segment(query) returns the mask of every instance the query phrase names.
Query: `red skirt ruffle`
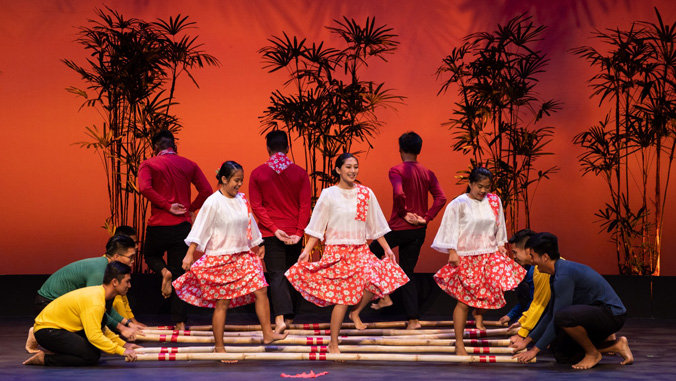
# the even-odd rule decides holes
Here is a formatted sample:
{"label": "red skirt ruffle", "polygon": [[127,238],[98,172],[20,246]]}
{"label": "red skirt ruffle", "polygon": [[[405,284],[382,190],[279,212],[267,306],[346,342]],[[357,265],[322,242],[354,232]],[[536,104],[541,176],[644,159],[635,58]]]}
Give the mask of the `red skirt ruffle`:
{"label": "red skirt ruffle", "polygon": [[471,307],[487,309],[498,309],[505,305],[504,291],[516,288],[526,274],[526,270],[510,258],[498,252],[493,253],[469,256],[460,256],[460,263],[456,266],[447,263],[434,275],[434,279],[441,289],[459,301]]}
{"label": "red skirt ruffle", "polygon": [[230,299],[229,308],[232,308],[255,302],[254,291],[268,286],[264,277],[263,268],[260,260],[253,252],[241,252],[243,253],[220,255],[204,255],[193,263],[189,271],[182,275],[172,283],[178,297],[190,304],[200,307],[214,308],[218,300]]}
{"label": "red skirt ruffle", "polygon": [[345,305],[355,305],[359,303],[365,290],[372,292],[375,297],[384,297],[410,280],[399,266],[388,259],[379,260],[369,249],[367,245],[327,245],[324,251],[321,260],[317,262],[299,262],[293,265],[285,274],[290,283],[309,301],[321,307],[338,304]]}

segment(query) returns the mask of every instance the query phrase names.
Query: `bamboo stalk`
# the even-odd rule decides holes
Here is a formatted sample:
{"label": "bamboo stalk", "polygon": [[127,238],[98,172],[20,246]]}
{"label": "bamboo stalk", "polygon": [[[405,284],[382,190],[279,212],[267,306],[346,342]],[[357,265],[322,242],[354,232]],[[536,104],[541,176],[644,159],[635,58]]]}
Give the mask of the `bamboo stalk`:
{"label": "bamboo stalk", "polygon": [[[407,328],[407,322],[403,321],[392,321],[388,322],[379,322],[365,323],[367,329],[376,328]],[[286,329],[330,329],[330,323],[312,323],[308,324],[289,324]],[[259,331],[262,329],[260,325],[229,325],[225,324],[225,331]],[[453,327],[453,321],[420,321],[422,328],[445,327]],[[191,331],[212,331],[212,325],[189,326]],[[503,328],[506,326],[496,321],[484,321],[485,327],[490,327]],[[345,322],[341,325],[343,329],[356,329],[355,324],[350,322]],[[173,326],[156,326],[152,327],[147,327],[147,329],[164,329],[173,330]],[[475,321],[470,320],[466,322],[466,326],[475,326]],[[272,327],[276,326],[272,323]]]}
{"label": "bamboo stalk", "polygon": [[[201,360],[212,361],[223,360],[227,361],[246,360],[261,360],[265,361],[274,360],[327,361],[371,361],[406,362],[432,362],[455,363],[518,363],[518,360],[508,356],[480,356],[432,355],[403,354],[343,353],[338,354],[324,353],[173,353],[167,354],[162,353],[158,354],[138,354],[136,361],[188,361]],[[530,362],[536,362],[535,358]]]}
{"label": "bamboo stalk", "polygon": [[[392,345],[415,346],[423,346],[427,345],[436,346],[447,346],[455,344],[455,339],[449,339],[444,340],[438,339],[396,338],[381,338],[339,337],[338,340],[339,344],[350,345]],[[213,343],[215,339],[211,336],[206,336],[202,337],[194,336],[158,335],[145,335],[147,336],[137,337],[137,341],[171,342],[194,343]],[[328,337],[320,337],[288,337],[281,340],[275,341],[275,344],[315,345],[328,345],[330,341]],[[470,346],[500,346],[505,347],[509,345],[509,339],[490,340],[467,339],[462,342]],[[263,344],[263,337],[224,337],[224,344]]]}
{"label": "bamboo stalk", "polygon": [[[338,349],[342,352],[382,352],[389,353],[393,352],[406,353],[455,353],[455,347],[451,346],[394,346],[372,345],[340,345]],[[269,345],[267,346],[226,346],[224,351],[235,353],[285,352],[294,353],[328,353],[328,346],[285,346]],[[193,347],[145,347],[136,351],[145,354],[156,353],[210,353],[214,351],[214,346],[195,346]],[[514,348],[504,347],[465,347],[468,353],[477,354],[513,354],[518,352]]]}
{"label": "bamboo stalk", "polygon": [[[343,329],[339,332],[341,336],[414,336],[418,338],[455,338],[454,331],[449,329],[423,330],[406,330],[384,329],[375,329],[357,330]],[[213,331],[173,330],[175,331],[165,330],[142,329],[143,334],[182,336],[213,336]],[[511,332],[509,328],[501,328],[482,331],[474,329],[465,330],[464,337],[475,338],[509,335]],[[284,331],[291,335],[314,336],[325,336],[330,335],[330,330],[297,330],[291,329]],[[245,337],[262,335],[259,331],[241,331],[239,332],[224,332],[224,336],[229,337]]]}

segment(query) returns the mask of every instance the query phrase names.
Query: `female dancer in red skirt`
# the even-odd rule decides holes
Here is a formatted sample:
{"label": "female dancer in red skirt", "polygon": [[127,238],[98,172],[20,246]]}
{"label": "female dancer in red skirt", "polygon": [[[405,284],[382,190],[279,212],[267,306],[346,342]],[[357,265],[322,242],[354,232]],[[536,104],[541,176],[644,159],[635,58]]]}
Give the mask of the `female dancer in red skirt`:
{"label": "female dancer in red skirt", "polygon": [[434,277],[438,285],[457,300],[453,316],[457,355],[467,355],[462,339],[470,306],[474,308],[474,314],[477,329],[485,329],[483,322],[483,314],[486,309],[498,309],[505,305],[504,291],[515,288],[527,272],[509,257],[504,246],[507,241],[505,222],[501,201],[498,196],[489,192],[493,175],[486,168],[478,167],[473,170],[469,177],[468,192],[454,199],[445,210],[444,216],[432,246],[435,250],[449,254],[448,264],[441,268]]}
{"label": "female dancer in red skirt", "polygon": [[[338,344],[338,337],[343,320],[349,306],[354,306],[350,316],[358,330],[367,328],[360,320],[359,313],[375,296],[383,297],[407,282],[408,278],[396,262],[393,253],[383,235],[391,231],[372,190],[355,182],[359,169],[358,161],[351,153],[344,153],[337,158],[335,170],[340,179],[339,184],[323,190],[313,211],[311,219],[304,232],[310,236],[298,261],[285,273],[291,284],[309,301],[319,306],[334,305],[331,318],[331,338],[329,346],[329,353],[339,353]],[[370,251],[366,242],[376,238],[385,251],[385,258],[381,261]],[[321,260],[317,262],[308,262],[310,253],[318,242],[325,238],[325,246]]]}
{"label": "female dancer in red skirt", "polygon": [[[270,313],[267,295],[267,287],[260,258],[264,257],[264,246],[260,246],[263,241],[255,221],[252,217],[247,200],[243,193],[238,193],[244,178],[242,167],[237,162],[227,161],[221,167],[218,173],[219,190],[206,199],[185,242],[190,247],[182,263],[186,273],[173,282],[177,295],[185,301],[196,306],[214,308],[212,321],[216,352],[224,352],[223,333],[227,309],[255,302],[255,309],[262,327],[264,343],[267,344],[287,336],[273,332],[270,323]],[[203,256],[193,263],[193,255],[196,250],[204,252]],[[254,254],[251,249],[258,245],[258,255]]]}

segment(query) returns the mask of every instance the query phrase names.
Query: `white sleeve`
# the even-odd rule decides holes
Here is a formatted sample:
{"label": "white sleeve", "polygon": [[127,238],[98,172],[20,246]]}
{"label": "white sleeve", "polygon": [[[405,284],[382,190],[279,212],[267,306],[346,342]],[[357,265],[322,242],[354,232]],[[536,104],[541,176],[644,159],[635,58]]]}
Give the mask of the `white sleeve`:
{"label": "white sleeve", "polygon": [[498,225],[496,227],[496,241],[498,246],[502,246],[508,242],[507,235],[505,219],[502,203],[500,198],[498,198],[499,204],[499,213],[498,217],[499,221]]}
{"label": "white sleeve", "polygon": [[189,234],[184,241],[189,247],[193,243],[197,243],[197,251],[204,252],[207,244],[211,238],[214,224],[213,221],[218,212],[214,207],[209,198],[200,209]]}
{"label": "white sleeve", "polygon": [[369,189],[369,204],[366,219],[366,240],[372,240],[377,239],[383,236],[391,230],[385,217],[380,207],[375,195],[371,189]]}
{"label": "white sleeve", "polygon": [[327,190],[322,190],[319,198],[317,201],[312,213],[309,223],[305,229],[305,233],[322,241],[327,227],[330,215],[330,202]]}
{"label": "white sleeve", "polygon": [[254,218],[252,213],[249,213],[249,215],[251,226],[252,239],[249,243],[249,247],[254,247],[260,245],[263,241],[262,235],[260,231]]}
{"label": "white sleeve", "polygon": [[452,201],[448,206],[445,211],[439,228],[431,247],[436,250],[443,253],[448,253],[450,249],[457,250],[459,234],[460,212],[459,208],[462,204]]}

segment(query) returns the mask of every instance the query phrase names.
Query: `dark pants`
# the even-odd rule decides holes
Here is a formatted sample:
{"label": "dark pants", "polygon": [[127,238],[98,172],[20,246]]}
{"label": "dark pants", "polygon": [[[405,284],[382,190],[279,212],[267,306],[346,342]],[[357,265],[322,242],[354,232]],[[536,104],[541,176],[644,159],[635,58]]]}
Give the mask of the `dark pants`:
{"label": "dark pants", "polygon": [[39,294],[36,294],[35,303],[34,301],[34,306],[35,316],[39,315],[42,311],[52,300],[46,298]]}
{"label": "dark pants", "polygon": [[273,316],[283,315],[287,318],[293,318],[294,314],[294,308],[291,293],[291,286],[284,274],[297,261],[302,249],[302,244],[287,245],[274,236],[270,237],[264,237],[265,247],[265,253],[264,260],[268,277],[270,297],[273,310]]}
{"label": "dark pants", "polygon": [[[419,319],[419,313],[418,291],[414,281],[414,270],[417,264],[421,248],[424,243],[426,232],[426,228],[408,230],[392,231],[386,234],[385,238],[388,244],[392,248],[399,247],[399,265],[408,277],[411,280],[399,288],[402,294],[404,306],[408,319]],[[377,241],[373,241],[370,246],[370,250],[379,258],[383,258],[384,250]]]}
{"label": "dark pants", "polygon": [[604,305],[572,305],[559,310],[555,315],[554,322],[557,329],[557,335],[551,346],[555,359],[560,363],[576,363],[582,360],[585,354],[581,346],[565,333],[565,331],[561,328],[582,326],[586,331],[591,342],[598,348],[602,348],[611,344],[606,342],[606,338],[622,328],[626,319],[626,314],[618,316],[613,315],[609,307]]}
{"label": "dark pants", "polygon": [[[144,251],[144,255],[145,261],[149,268],[155,272],[161,275],[162,269],[167,268],[172,274],[172,281],[181,276],[185,272],[182,268],[182,262],[187,252],[188,248],[184,241],[191,229],[191,223],[185,222],[178,225],[170,226],[148,226],[146,232]],[[172,323],[187,322],[186,303],[179,298],[172,289],[171,301],[171,317]],[[167,252],[167,262],[164,261],[164,253]]]}
{"label": "dark pants", "polygon": [[61,329],[48,328],[44,328],[34,332],[35,337],[39,345],[55,354],[46,354],[44,359],[47,366],[84,366],[97,364],[100,358],[100,350],[90,343],[83,331],[73,332]]}

